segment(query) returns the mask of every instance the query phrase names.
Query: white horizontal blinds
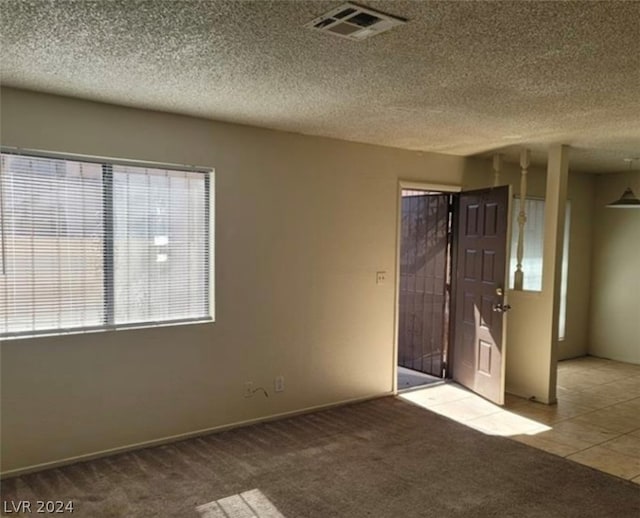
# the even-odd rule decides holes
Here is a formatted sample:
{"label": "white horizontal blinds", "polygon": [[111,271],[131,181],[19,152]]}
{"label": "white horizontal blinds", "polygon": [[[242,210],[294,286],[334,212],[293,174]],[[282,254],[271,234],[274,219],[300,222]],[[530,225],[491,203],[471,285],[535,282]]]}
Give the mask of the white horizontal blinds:
{"label": "white horizontal blinds", "polygon": [[113,165],[113,194],[114,304],[115,324],[205,318],[209,316],[208,297],[208,225],[207,221],[208,191],[206,174],[180,171],[118,166]]}
{"label": "white horizontal blinds", "polygon": [[0,185],[0,337],[59,332],[116,326],[209,319],[209,173],[148,168],[3,153]]}
{"label": "white horizontal blinds", "polygon": [[7,154],[3,153],[1,159],[1,214],[2,258],[4,262],[0,271],[0,334],[15,334],[96,326],[103,324],[103,256],[104,234],[102,210],[103,187],[101,166],[93,163]]}

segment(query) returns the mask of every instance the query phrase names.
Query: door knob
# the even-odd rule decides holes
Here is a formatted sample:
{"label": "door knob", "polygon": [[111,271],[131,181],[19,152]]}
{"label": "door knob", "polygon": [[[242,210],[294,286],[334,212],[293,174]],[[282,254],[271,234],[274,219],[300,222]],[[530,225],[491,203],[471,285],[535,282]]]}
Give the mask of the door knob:
{"label": "door knob", "polygon": [[505,313],[511,309],[511,307],[509,304],[497,303],[495,305],[494,303],[493,308],[492,308],[494,312],[500,312]]}

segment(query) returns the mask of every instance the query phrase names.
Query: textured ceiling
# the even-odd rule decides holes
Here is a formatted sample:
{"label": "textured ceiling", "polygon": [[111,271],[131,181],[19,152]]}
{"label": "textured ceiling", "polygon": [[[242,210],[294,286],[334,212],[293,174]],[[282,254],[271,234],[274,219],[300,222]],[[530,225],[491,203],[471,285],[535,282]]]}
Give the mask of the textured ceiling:
{"label": "textured ceiling", "polygon": [[547,143],[565,143],[573,146],[572,169],[599,172],[625,170],[624,156],[640,156],[640,1],[573,2],[363,1],[367,5],[409,19],[407,24],[366,41],[355,42],[302,28],[304,24],[342,1],[29,1],[2,0],[1,35],[2,82],[6,85],[108,102],[363,142],[460,155],[484,155],[503,148],[513,158],[522,144],[533,148],[536,161],[543,164]]}

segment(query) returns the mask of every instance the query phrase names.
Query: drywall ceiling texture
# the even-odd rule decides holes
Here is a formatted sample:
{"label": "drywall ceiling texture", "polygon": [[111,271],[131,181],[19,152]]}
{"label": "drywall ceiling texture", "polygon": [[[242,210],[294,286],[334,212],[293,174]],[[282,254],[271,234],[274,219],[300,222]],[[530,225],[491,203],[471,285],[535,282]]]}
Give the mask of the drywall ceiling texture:
{"label": "drywall ceiling texture", "polygon": [[5,85],[151,109],[383,145],[467,156],[504,148],[510,160],[523,143],[534,150],[534,161],[544,165],[548,143],[564,143],[573,146],[571,170],[603,172],[624,170],[623,157],[640,155],[640,2],[448,2],[372,1],[360,3],[409,19],[409,23],[369,40],[356,42],[305,29],[303,24],[339,5],[341,1],[166,1],[52,2],[4,0],[1,26],[2,80]]}

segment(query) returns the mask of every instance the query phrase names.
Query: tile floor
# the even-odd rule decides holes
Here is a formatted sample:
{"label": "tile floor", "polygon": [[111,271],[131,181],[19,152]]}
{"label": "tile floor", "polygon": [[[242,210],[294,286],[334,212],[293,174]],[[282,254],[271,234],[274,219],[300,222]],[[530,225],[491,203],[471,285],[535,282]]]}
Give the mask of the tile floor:
{"label": "tile floor", "polygon": [[400,366],[397,367],[397,386],[398,390],[409,389],[434,383],[441,383],[445,380],[434,376]]}
{"label": "tile floor", "polygon": [[582,358],[558,362],[558,405],[547,405],[508,395],[504,408],[494,405],[453,383],[436,386],[404,393],[400,397],[488,434],[505,436],[512,439],[640,484],[640,366],[592,357]]}

